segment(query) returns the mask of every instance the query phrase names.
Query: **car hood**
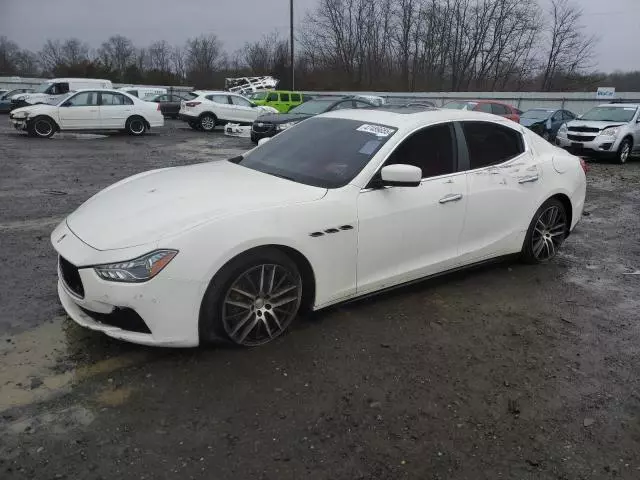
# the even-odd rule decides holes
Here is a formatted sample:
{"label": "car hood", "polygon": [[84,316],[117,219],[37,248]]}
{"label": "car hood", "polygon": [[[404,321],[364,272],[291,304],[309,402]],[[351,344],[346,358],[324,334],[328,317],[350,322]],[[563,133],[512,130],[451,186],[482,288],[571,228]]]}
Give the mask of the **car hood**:
{"label": "car hood", "polygon": [[11,117],[19,117],[23,116],[23,112],[28,114],[29,117],[32,117],[36,115],[46,113],[50,113],[54,111],[57,107],[53,105],[45,104],[40,104],[36,105],[33,105],[17,108],[11,111]]}
{"label": "car hood", "polygon": [[626,124],[623,122],[599,121],[595,121],[583,120],[577,119],[579,120],[573,120],[567,123],[567,127],[583,127],[598,128],[601,130],[610,127],[614,127]]}
{"label": "car hood", "polygon": [[279,124],[286,123],[294,121],[300,121],[304,120],[313,116],[308,114],[295,114],[289,113],[287,114],[268,114],[259,116],[256,121],[266,123]]}
{"label": "car hood", "polygon": [[202,164],[149,171],[123,180],[109,187],[92,197],[67,218],[67,224],[71,231],[88,245],[99,250],[110,250],[136,246],[157,241],[215,219],[287,204],[308,202],[320,199],[326,194],[326,189],[301,184],[266,174],[226,161],[217,161]]}
{"label": "car hood", "polygon": [[546,119],[538,119],[522,118],[521,116],[520,120],[520,124],[526,127],[529,127],[536,124],[540,123],[540,124],[544,123],[548,120]]}

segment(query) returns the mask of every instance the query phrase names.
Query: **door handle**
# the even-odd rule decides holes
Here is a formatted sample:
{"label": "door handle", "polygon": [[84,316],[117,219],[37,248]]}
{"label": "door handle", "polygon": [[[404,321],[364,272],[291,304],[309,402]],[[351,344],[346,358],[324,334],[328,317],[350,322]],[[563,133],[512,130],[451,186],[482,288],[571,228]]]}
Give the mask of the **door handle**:
{"label": "door handle", "polygon": [[461,200],[464,196],[461,194],[448,194],[440,199],[439,202],[440,204],[444,204]]}
{"label": "door handle", "polygon": [[537,174],[535,174],[533,175],[521,177],[518,181],[518,183],[522,184],[526,183],[530,183],[535,182],[539,180],[539,175]]}

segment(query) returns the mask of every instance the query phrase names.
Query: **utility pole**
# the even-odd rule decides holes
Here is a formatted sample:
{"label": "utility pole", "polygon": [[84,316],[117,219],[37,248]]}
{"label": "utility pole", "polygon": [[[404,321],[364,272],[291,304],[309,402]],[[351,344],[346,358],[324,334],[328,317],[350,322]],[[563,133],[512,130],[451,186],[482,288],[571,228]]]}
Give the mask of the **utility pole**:
{"label": "utility pole", "polygon": [[293,0],[290,0],[290,52],[291,74],[291,90],[295,90],[295,65],[294,60],[295,62],[294,49],[294,7]]}

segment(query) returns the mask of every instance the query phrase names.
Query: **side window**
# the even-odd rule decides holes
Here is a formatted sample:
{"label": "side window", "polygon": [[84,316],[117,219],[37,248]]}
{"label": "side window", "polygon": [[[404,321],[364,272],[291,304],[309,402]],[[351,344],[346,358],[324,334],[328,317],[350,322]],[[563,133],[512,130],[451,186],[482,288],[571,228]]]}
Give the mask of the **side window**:
{"label": "side window", "polygon": [[475,169],[505,162],[521,154],[524,150],[524,146],[522,136],[514,130],[504,126],[487,122],[463,122],[462,126],[466,139],[467,146],[469,153],[470,169]]}
{"label": "side window", "polygon": [[219,104],[227,104],[229,103],[227,95],[209,95],[205,97],[209,100]]}
{"label": "side window", "polygon": [[233,95],[230,97],[233,105],[236,105],[246,107],[250,107],[252,106],[251,102],[242,97],[241,97]]}
{"label": "side window", "polygon": [[351,109],[355,107],[353,107],[353,101],[351,100],[347,100],[349,101],[344,101],[337,104],[332,107],[331,110]]}
{"label": "side window", "polygon": [[423,129],[413,134],[399,145],[389,158],[385,165],[400,164],[407,164],[422,168],[422,179],[452,173],[456,171],[454,148],[454,137],[451,124],[447,123]]}
{"label": "side window", "polygon": [[488,113],[493,113],[492,107],[491,104],[487,103],[479,103],[474,110],[483,112]]}
{"label": "side window", "polygon": [[563,119],[563,113],[562,111],[558,111],[554,113],[552,117],[552,121],[559,121]]}
{"label": "side window", "polygon": [[492,103],[494,104],[491,104],[492,113],[496,115],[506,115],[511,113],[509,109],[505,106],[500,104]]}
{"label": "side window", "polygon": [[88,106],[93,106],[98,104],[97,99],[97,92],[82,92],[75,95],[68,99],[65,103],[66,103],[73,107]]}
{"label": "side window", "polygon": [[371,108],[371,105],[368,104],[364,102],[359,101],[355,101],[355,108]]}
{"label": "side window", "polygon": [[278,93],[272,92],[267,96],[267,97],[266,101],[271,102],[275,102],[279,101]]}
{"label": "side window", "polygon": [[291,101],[294,102],[300,102],[301,100],[300,94],[292,93],[291,96]]}
{"label": "side window", "polygon": [[167,95],[161,95],[157,97],[156,97],[155,101],[158,102],[165,102],[169,101],[169,96]]}
{"label": "side window", "polygon": [[290,98],[289,93],[280,93],[280,101],[283,102],[289,102],[290,100]]}
{"label": "side window", "polygon": [[123,105],[132,104],[133,102],[128,98],[124,95],[115,93],[102,92],[101,95],[101,105],[106,106],[119,106]]}
{"label": "side window", "polygon": [[563,111],[563,119],[566,120],[571,120],[575,118],[571,112],[567,111]]}

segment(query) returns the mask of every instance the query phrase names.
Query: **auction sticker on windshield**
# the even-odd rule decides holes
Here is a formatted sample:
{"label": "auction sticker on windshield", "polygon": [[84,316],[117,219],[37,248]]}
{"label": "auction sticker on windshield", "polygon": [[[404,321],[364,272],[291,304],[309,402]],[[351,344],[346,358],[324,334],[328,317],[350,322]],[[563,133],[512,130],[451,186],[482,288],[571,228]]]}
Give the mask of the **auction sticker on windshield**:
{"label": "auction sticker on windshield", "polygon": [[377,125],[364,124],[356,129],[358,131],[370,133],[375,135],[379,137],[386,137],[392,134],[395,130],[393,129]]}

